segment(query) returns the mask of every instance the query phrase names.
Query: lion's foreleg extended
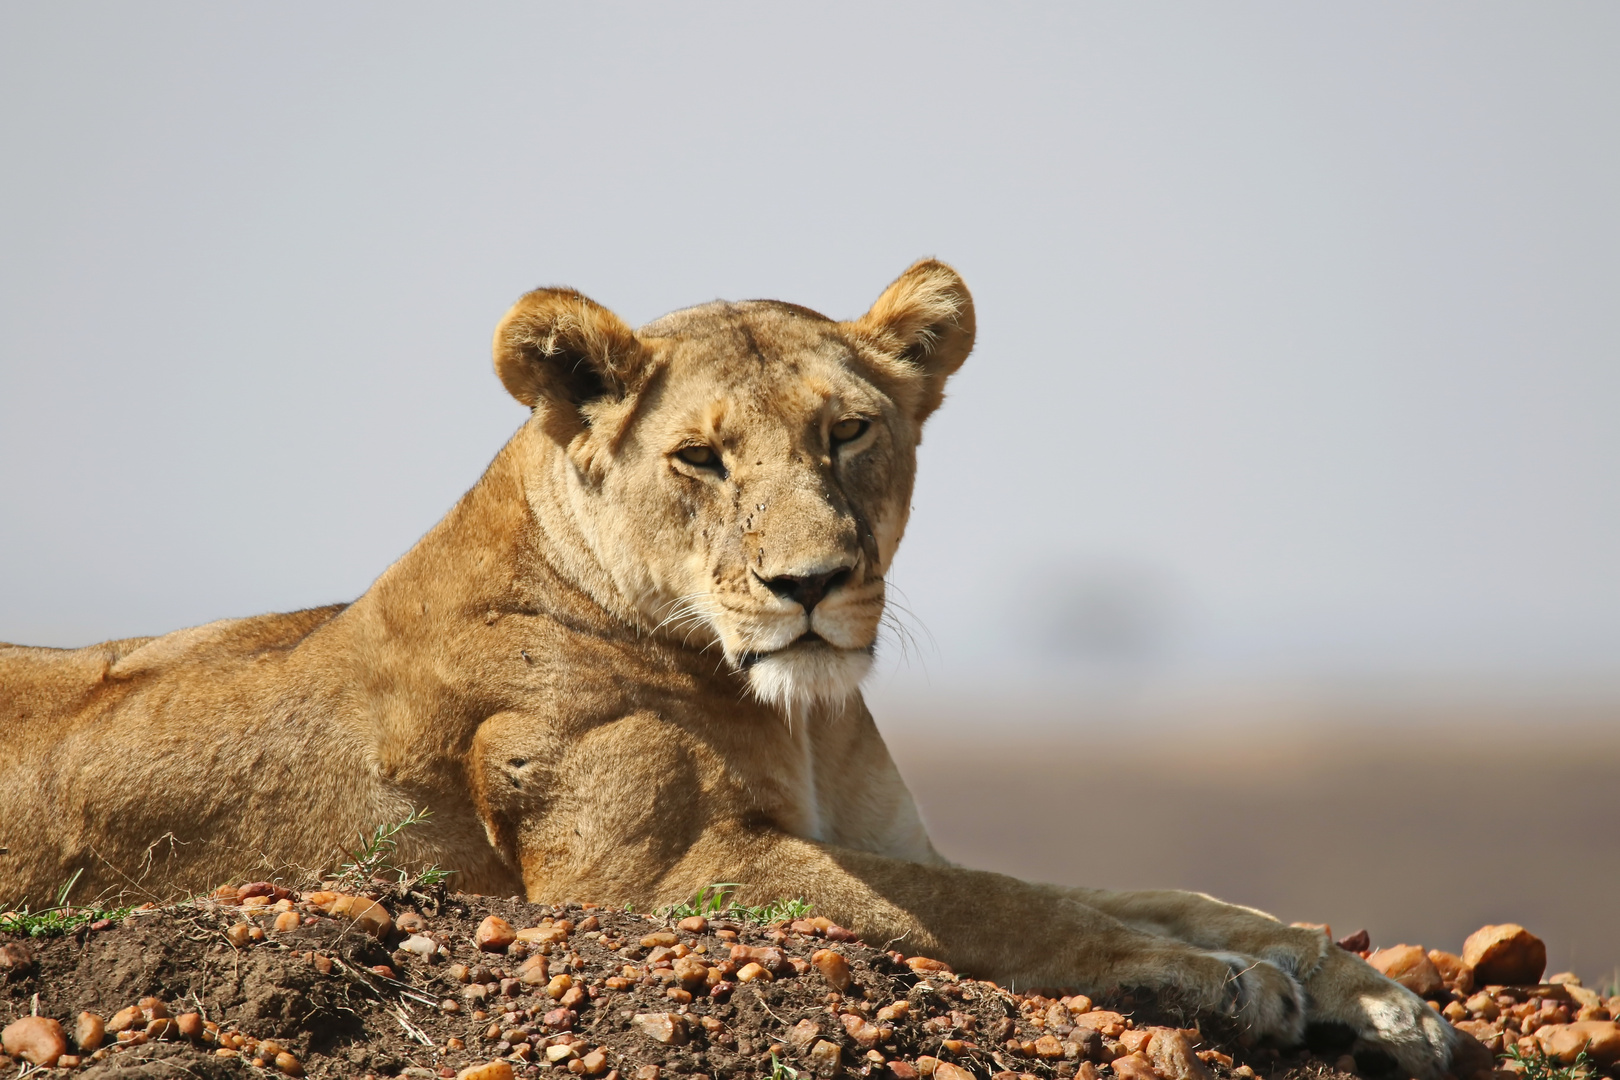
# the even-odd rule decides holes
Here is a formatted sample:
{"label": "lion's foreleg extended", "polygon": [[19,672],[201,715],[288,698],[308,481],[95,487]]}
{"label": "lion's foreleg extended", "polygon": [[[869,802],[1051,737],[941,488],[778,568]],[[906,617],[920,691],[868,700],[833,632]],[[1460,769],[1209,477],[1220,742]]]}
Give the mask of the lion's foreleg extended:
{"label": "lion's foreleg extended", "polygon": [[1236,1014],[1259,1035],[1296,1038],[1301,1026],[1297,986],[1278,969],[1131,928],[1112,916],[1066,896],[1063,890],[989,872],[907,862],[821,844],[770,831],[750,832],[737,828],[711,828],[673,864],[644,904],[666,904],[686,899],[702,887],[718,882],[742,882],[738,897],[752,904],[790,896],[813,900],[816,911],[853,930],[868,942],[941,959],[959,970],[1012,986],[1063,986],[1095,992],[1123,986],[1174,988],[1199,1007]]}
{"label": "lion's foreleg extended", "polygon": [[1316,930],[1287,926],[1265,912],[1217,900],[1203,894],[1177,890],[1108,890],[1072,888],[1063,890],[1064,895],[1110,915],[1143,932],[1171,937],[1204,949],[1236,952],[1267,960],[1299,978],[1307,979],[1317,970],[1330,943]]}

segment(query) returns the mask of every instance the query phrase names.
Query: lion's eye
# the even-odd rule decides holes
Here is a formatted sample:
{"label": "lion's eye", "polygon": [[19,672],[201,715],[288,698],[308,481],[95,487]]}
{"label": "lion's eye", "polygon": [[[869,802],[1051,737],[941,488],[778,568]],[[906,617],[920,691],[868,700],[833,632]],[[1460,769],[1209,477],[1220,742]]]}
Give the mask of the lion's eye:
{"label": "lion's eye", "polygon": [[863,419],[855,418],[849,418],[834,423],[829,430],[834,443],[847,443],[860,437],[869,428],[869,422]]}
{"label": "lion's eye", "polygon": [[702,445],[689,445],[676,451],[677,456],[687,463],[697,467],[712,468],[718,464],[718,458],[711,446]]}

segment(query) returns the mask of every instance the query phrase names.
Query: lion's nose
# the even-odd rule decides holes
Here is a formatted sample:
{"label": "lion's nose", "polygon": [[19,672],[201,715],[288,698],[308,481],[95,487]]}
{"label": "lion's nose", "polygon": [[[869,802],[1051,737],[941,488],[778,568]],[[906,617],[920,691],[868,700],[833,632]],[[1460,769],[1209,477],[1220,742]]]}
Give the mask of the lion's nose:
{"label": "lion's nose", "polygon": [[850,569],[845,568],[826,573],[803,576],[781,576],[760,580],[770,591],[779,597],[795,601],[801,605],[807,614],[830,592],[849,577]]}

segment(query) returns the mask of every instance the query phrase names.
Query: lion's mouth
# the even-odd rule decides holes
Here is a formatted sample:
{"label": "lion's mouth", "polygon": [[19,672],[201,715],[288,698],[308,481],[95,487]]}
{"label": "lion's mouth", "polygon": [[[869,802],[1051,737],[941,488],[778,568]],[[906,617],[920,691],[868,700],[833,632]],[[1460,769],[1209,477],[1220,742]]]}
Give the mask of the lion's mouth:
{"label": "lion's mouth", "polygon": [[767,651],[752,651],[743,654],[738,662],[740,670],[746,671],[762,660],[804,645],[821,645],[833,648],[820,634],[813,630],[807,630],[805,633],[779,649]]}

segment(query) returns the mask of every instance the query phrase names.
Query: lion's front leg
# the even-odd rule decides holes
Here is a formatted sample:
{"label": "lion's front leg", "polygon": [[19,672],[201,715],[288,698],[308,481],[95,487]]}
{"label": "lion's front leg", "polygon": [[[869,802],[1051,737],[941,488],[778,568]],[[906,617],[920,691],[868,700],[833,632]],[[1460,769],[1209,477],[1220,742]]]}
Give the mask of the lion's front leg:
{"label": "lion's front leg", "polygon": [[[745,883],[738,898],[756,904],[787,896],[811,899],[818,911],[875,944],[942,959],[960,971],[1010,986],[1070,987],[1094,994],[1122,987],[1170,989],[1196,1007],[1236,1017],[1259,1036],[1297,1038],[1302,1026],[1303,998],[1300,987],[1279,968],[1227,951],[1203,949],[1165,935],[1143,932],[1065,895],[1060,889],[987,872],[909,862],[821,844],[775,832],[720,826],[712,827],[658,878],[656,889],[635,895],[592,897],[646,908],[681,901],[708,884],[724,881]],[[569,886],[578,896],[592,894],[588,882]]]}
{"label": "lion's front leg", "polygon": [[1231,951],[1279,968],[1304,986],[1305,1022],[1345,1025],[1355,1034],[1357,1050],[1374,1050],[1392,1056],[1410,1077],[1437,1077],[1452,1069],[1454,1059],[1468,1043],[1420,997],[1376,971],[1361,958],[1336,947],[1318,931],[1288,926],[1261,911],[1222,902],[1201,894],[1168,890],[1120,891],[1069,889],[1064,893],[1145,932],[1163,934],[1206,949]]}

